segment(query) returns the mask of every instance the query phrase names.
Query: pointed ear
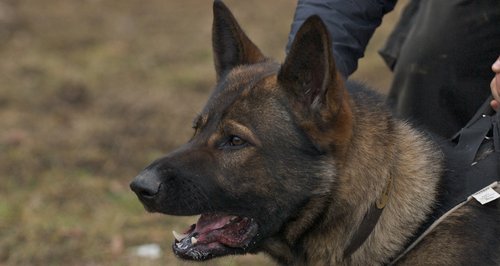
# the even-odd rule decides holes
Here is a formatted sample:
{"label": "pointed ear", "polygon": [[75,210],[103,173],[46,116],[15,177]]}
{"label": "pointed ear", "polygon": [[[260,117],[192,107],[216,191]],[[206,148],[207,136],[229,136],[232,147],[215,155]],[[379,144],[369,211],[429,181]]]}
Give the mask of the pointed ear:
{"label": "pointed ear", "polygon": [[342,79],[336,70],[335,64],[332,56],[331,41],[326,27],[319,16],[315,15],[308,18],[303,24],[296,35],[289,52],[282,66],[278,75],[278,80],[304,108],[311,109],[316,111],[328,105],[331,112],[338,108],[344,92]]}
{"label": "pointed ear", "polygon": [[215,0],[213,6],[214,17],[212,31],[212,41],[215,67],[218,80],[233,68],[239,65],[251,64],[263,61],[265,58],[256,46],[246,35],[242,30],[228,8],[221,1]]}

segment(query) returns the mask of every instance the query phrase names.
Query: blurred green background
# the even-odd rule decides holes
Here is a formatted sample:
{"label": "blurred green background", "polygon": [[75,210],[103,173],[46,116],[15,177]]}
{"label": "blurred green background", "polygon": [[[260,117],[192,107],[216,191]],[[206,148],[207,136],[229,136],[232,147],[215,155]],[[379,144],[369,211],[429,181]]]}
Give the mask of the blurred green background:
{"label": "blurred green background", "polygon": [[[196,217],[172,217],[147,213],[127,186],[130,180],[151,161],[186,141],[191,134],[191,120],[202,107],[214,84],[214,76],[211,49],[212,2],[195,0],[148,0],[0,0],[0,265],[193,265],[176,259],[169,248],[173,240],[171,230],[183,231]],[[282,62],[288,33],[296,4],[295,0],[226,1],[245,30],[264,53]],[[376,33],[355,77],[382,91],[386,91],[391,79],[390,73],[376,53],[392,28],[405,1],[400,1],[399,8],[385,18],[383,25]],[[264,255],[231,257],[212,261],[207,265],[274,265]],[[139,257],[133,252],[138,245],[157,243],[163,252],[158,259]]]}

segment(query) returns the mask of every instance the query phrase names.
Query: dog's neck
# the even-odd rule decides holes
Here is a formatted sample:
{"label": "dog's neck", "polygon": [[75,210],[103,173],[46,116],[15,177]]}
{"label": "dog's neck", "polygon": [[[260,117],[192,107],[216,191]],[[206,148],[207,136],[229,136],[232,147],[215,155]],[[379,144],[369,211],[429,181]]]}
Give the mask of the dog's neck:
{"label": "dog's neck", "polygon": [[[364,121],[357,121],[354,133],[359,135],[352,139],[367,138],[374,141],[370,145],[362,146],[353,141],[343,162],[335,162],[337,173],[330,195],[313,198],[303,208],[307,214],[302,220],[293,222],[285,229],[280,237],[269,241],[265,248],[270,255],[285,265],[323,265],[327,260],[329,265],[374,265],[387,263],[401,252],[408,240],[424,221],[431,210],[435,200],[437,183],[441,170],[439,153],[435,151],[431,143],[404,123],[392,120],[388,116],[386,120],[379,118],[377,126],[373,126],[373,118],[358,114]],[[350,256],[344,257],[345,251],[366,214],[383,191],[391,174],[393,179],[393,185],[389,200],[372,232],[359,248]],[[392,139],[385,139],[376,132],[383,129],[378,127],[390,127]],[[371,122],[370,127],[363,127]]]}

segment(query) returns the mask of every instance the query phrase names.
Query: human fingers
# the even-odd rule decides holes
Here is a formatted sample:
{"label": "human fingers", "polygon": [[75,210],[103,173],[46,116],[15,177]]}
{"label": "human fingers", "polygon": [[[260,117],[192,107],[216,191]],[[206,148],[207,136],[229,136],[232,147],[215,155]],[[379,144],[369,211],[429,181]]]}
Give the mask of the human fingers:
{"label": "human fingers", "polygon": [[495,76],[492,80],[490,84],[491,92],[494,99],[490,102],[491,107],[497,112],[500,108],[500,55],[499,57],[492,66],[492,69],[494,73],[495,71]]}

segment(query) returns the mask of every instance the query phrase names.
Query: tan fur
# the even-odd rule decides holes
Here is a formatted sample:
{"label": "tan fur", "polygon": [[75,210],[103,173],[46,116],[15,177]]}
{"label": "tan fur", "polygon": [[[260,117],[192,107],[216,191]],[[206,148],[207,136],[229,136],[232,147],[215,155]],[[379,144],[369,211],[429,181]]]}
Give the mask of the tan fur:
{"label": "tan fur", "polygon": [[[325,209],[325,195],[313,200],[304,209],[304,216],[297,222],[287,226],[287,239],[289,243],[282,244],[281,249],[294,241],[298,231],[308,228],[311,221],[307,216],[315,216],[314,211],[327,211],[326,217],[320,226],[316,225],[314,230],[305,237],[303,248],[305,256],[300,258],[294,257],[287,258],[287,265],[379,265],[390,262],[387,260],[396,255],[407,240],[430,211],[436,194],[436,187],[441,170],[441,156],[426,138],[403,122],[395,122],[394,133],[389,136],[379,136],[387,133],[385,126],[390,121],[381,121],[375,127],[371,121],[381,118],[358,111],[353,131],[354,136],[345,138],[356,140],[349,143],[349,149],[344,160],[340,163],[334,161],[325,163],[325,167],[337,168],[338,194],[328,196],[333,205]],[[356,253],[348,260],[343,260],[343,252],[352,235],[356,230],[368,209],[381,193],[389,175],[393,175],[394,183],[389,201],[374,231]],[[387,141],[389,146],[380,149],[378,144],[374,145],[373,140],[383,137],[391,137]],[[289,254],[280,249],[280,253]]]}

